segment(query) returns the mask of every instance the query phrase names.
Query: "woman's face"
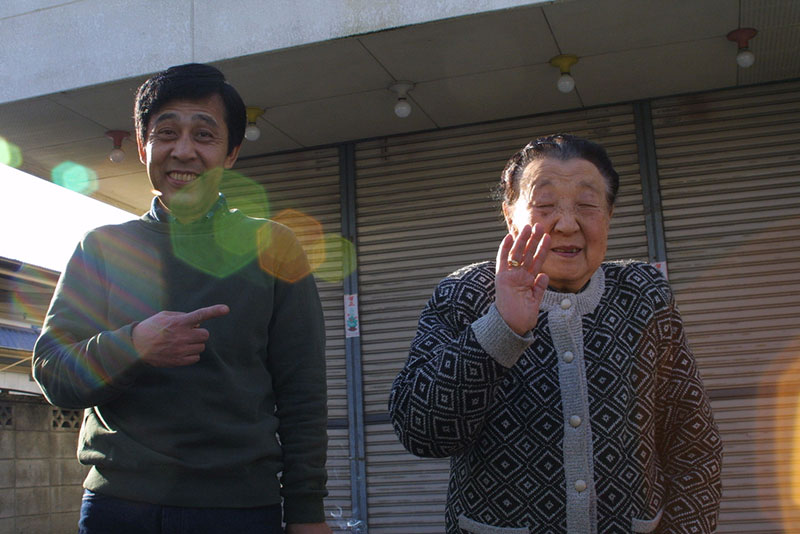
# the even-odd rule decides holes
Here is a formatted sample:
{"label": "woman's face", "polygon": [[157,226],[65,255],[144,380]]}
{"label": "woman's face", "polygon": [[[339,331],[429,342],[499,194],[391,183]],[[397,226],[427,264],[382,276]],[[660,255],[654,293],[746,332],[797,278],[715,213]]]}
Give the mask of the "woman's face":
{"label": "woman's face", "polygon": [[510,233],[516,237],[525,224],[542,223],[551,237],[551,247],[542,270],[549,276],[550,286],[562,291],[577,292],[585,285],[604,260],[612,210],[607,198],[607,183],[596,167],[586,160],[578,158],[565,161],[547,158],[531,162],[523,171],[520,182],[520,194],[512,205],[503,204],[503,211]]}

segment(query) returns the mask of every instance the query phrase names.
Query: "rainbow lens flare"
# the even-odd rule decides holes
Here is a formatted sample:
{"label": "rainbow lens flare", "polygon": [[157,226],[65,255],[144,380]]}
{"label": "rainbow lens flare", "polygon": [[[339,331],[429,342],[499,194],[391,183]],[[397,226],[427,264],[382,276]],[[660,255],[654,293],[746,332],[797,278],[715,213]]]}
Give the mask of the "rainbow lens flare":
{"label": "rainbow lens flare", "polygon": [[29,265],[23,264],[17,272],[17,280],[9,280],[10,290],[10,300],[8,313],[13,317],[20,317],[27,321],[40,324],[43,322],[53,291],[54,279],[50,279]]}
{"label": "rainbow lens flare", "polygon": [[[233,228],[225,223],[224,218],[215,218],[214,223],[214,240],[210,243],[206,237],[191,234],[181,231],[180,227],[173,225],[171,229],[172,248],[176,256],[195,268],[218,278],[223,278],[229,276],[257,258],[259,248],[256,233],[244,231],[239,227]],[[234,171],[225,170],[220,185],[220,191],[225,197],[229,209],[237,209],[249,217],[266,218],[269,212],[269,205],[267,195],[263,187],[254,181]]]}
{"label": "rainbow lens flare", "polygon": [[325,260],[319,266],[314,274],[319,279],[332,283],[341,283],[343,279],[355,271],[356,267],[356,252],[354,244],[342,236],[337,234],[324,234]]}
{"label": "rainbow lens flare", "polygon": [[268,218],[269,212],[269,204],[267,194],[262,185],[234,171],[225,170],[220,186],[220,192],[225,196],[229,209],[237,209],[249,217],[260,218]]}
{"label": "rainbow lens flare", "polygon": [[301,279],[315,271],[325,260],[326,249],[321,223],[314,218],[299,211],[291,209],[286,209],[277,214],[272,220],[289,228],[294,234],[302,249],[293,246],[293,239],[290,233],[280,231],[270,225],[264,226],[259,232],[259,258],[261,269],[277,278],[290,282],[294,282]]}
{"label": "rainbow lens flare", "polygon": [[255,232],[245,232],[237,225],[224,224],[224,219],[216,218],[213,238],[204,233],[193,233],[182,230],[180,224],[172,223],[170,232],[173,251],[174,255],[196,269],[218,278],[224,278],[233,274],[256,258],[258,249]]}

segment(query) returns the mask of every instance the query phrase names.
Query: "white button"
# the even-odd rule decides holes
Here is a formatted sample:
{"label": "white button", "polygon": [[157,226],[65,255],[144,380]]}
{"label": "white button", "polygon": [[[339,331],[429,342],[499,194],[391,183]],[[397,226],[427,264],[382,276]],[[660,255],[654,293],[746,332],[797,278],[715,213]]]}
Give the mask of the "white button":
{"label": "white button", "polygon": [[585,491],[587,487],[587,485],[585,481],[580,479],[575,481],[574,488],[575,486],[576,491],[581,492]]}
{"label": "white button", "polygon": [[571,307],[572,303],[570,299],[568,298],[564,298],[560,303],[560,307],[565,310]]}
{"label": "white button", "polygon": [[582,421],[580,417],[576,415],[574,415],[570,417],[569,422],[572,427],[579,427]]}
{"label": "white button", "polygon": [[567,351],[563,353],[562,357],[563,361],[567,363],[571,363],[574,359],[574,355],[571,351]]}

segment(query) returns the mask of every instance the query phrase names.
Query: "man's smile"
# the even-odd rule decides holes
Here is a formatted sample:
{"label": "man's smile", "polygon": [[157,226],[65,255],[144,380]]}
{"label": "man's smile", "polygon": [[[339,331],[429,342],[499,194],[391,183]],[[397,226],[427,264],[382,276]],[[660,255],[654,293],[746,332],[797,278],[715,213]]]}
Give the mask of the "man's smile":
{"label": "man's smile", "polygon": [[188,172],[173,171],[166,174],[172,182],[177,182],[182,184],[189,183],[197,179],[200,176],[196,173]]}

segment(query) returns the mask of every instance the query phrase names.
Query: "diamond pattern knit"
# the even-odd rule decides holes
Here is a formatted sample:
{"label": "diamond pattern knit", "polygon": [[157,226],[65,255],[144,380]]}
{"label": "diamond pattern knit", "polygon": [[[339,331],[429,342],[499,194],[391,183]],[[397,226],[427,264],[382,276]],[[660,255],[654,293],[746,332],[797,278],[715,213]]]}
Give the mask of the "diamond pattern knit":
{"label": "diamond pattern knit", "polygon": [[592,278],[589,286],[576,296],[547,290],[533,335],[525,339],[519,355],[497,355],[497,346],[510,347],[508,337],[516,337],[502,322],[494,307],[494,263],[487,262],[462,268],[442,281],[422,313],[407,363],[393,384],[389,405],[394,428],[407,450],[424,457],[452,457],[446,514],[447,534],[510,532],[593,534],[644,532],[701,534],[715,531],[721,493],[720,476],[722,445],[669,285],[657,270],[643,263],[605,263]]}

